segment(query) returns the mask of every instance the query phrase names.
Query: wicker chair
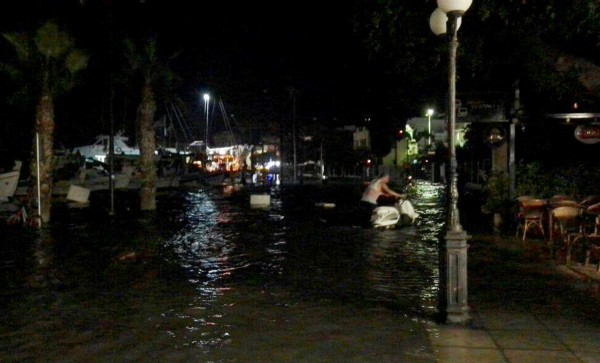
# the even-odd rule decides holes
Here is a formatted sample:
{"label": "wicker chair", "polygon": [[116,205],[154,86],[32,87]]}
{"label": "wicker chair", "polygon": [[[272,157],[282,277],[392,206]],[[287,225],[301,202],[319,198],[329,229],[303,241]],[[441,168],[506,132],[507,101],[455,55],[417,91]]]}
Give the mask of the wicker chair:
{"label": "wicker chair", "polygon": [[600,195],[590,195],[586,197],[581,201],[579,202],[582,206],[587,207],[588,207],[595,204],[600,203]]}
{"label": "wicker chair", "polygon": [[588,218],[588,220],[591,220],[591,225],[592,226],[588,225],[590,232],[586,235],[587,247],[585,262],[585,265],[588,266],[590,262],[591,256],[597,257],[599,260],[597,270],[600,274],[600,203],[589,205],[586,210],[586,215],[592,218]]}
{"label": "wicker chair", "polygon": [[572,251],[573,246],[585,237],[585,226],[584,207],[573,205],[564,205],[552,209],[551,213],[554,224],[551,228],[558,229],[559,237],[567,251],[566,260],[566,265],[570,264]]}
{"label": "wicker chair", "polygon": [[523,231],[522,240],[525,241],[527,237],[527,233],[533,228],[537,229],[545,239],[544,222],[546,212],[547,202],[541,199],[527,198],[518,198],[519,210],[517,218],[519,219],[517,226],[517,237],[521,229]]}

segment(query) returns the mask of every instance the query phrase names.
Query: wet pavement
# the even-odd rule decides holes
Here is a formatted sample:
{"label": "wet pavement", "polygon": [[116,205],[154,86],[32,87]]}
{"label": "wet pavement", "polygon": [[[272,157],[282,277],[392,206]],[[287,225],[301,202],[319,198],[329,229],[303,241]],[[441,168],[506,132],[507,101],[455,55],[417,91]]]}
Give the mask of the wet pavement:
{"label": "wet pavement", "polygon": [[544,242],[540,240],[529,240],[524,243],[508,230],[500,234],[475,234],[470,242],[469,257],[469,299],[472,321],[469,326],[456,326],[439,324],[428,332],[434,353],[440,362],[600,362],[600,282],[589,278],[580,273],[582,266],[567,267],[558,259],[550,258]]}

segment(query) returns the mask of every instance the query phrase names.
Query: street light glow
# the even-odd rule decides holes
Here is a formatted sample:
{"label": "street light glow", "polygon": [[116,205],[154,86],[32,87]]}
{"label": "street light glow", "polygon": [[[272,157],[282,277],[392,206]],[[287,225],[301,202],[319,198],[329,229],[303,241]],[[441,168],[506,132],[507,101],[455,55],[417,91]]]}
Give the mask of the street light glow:
{"label": "street light glow", "polygon": [[427,112],[426,114],[428,117],[428,144],[431,145],[431,117],[434,113],[434,110],[430,108],[426,110],[428,111]]}
{"label": "street light glow", "polygon": [[203,96],[204,101],[205,105],[206,129],[205,127],[205,148],[208,149],[208,135],[209,115],[209,106],[210,96],[208,93],[204,93]]}
{"label": "street light glow", "polygon": [[437,4],[440,9],[445,13],[456,12],[460,17],[468,10],[472,3],[472,0],[437,0]]}

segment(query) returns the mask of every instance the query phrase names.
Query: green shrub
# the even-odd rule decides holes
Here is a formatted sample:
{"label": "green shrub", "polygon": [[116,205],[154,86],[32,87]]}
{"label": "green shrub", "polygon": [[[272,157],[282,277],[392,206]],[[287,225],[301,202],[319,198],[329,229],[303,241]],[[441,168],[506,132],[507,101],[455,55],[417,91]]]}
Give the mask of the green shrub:
{"label": "green shrub", "polygon": [[507,173],[502,171],[500,172],[497,171],[492,173],[492,174],[487,180],[485,188],[485,202],[481,209],[486,213],[505,213],[513,207],[513,203],[510,197],[510,181]]}
{"label": "green shrub", "polygon": [[548,198],[558,194],[563,194],[580,201],[586,196],[599,193],[598,180],[600,180],[600,169],[597,165],[593,165],[577,162],[572,165],[564,166],[552,166],[544,165],[539,162],[534,162],[523,165],[518,165],[516,173],[516,195],[529,195],[541,198]]}

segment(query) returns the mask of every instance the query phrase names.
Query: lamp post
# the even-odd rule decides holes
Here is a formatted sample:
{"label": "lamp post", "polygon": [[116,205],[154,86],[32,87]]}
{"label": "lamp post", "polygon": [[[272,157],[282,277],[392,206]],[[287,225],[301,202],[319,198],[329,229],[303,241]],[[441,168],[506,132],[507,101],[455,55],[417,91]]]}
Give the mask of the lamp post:
{"label": "lamp post", "polygon": [[432,14],[430,18],[430,28],[438,36],[446,36],[449,47],[448,78],[448,101],[447,110],[448,138],[450,169],[450,175],[448,188],[447,227],[445,238],[445,250],[446,274],[444,283],[446,292],[444,303],[442,307],[445,311],[447,322],[465,324],[470,321],[469,308],[467,301],[467,243],[468,235],[461,225],[459,219],[457,177],[457,165],[455,149],[456,139],[455,127],[456,117],[456,53],[458,45],[457,31],[461,23],[461,18],[470,6],[473,0],[437,0],[438,7]]}
{"label": "lamp post", "polygon": [[205,127],[205,148],[208,148],[208,136],[209,116],[209,106],[210,96],[208,93],[204,93],[203,96],[204,101],[205,105],[206,129]]}
{"label": "lamp post", "polygon": [[428,145],[431,145],[431,117],[434,113],[434,110],[430,108],[431,109],[428,109],[426,114],[428,117]]}

